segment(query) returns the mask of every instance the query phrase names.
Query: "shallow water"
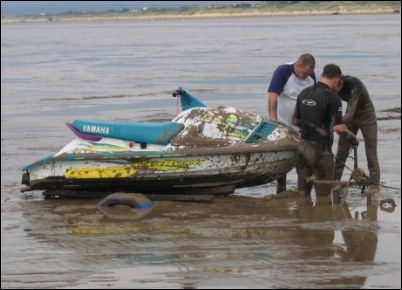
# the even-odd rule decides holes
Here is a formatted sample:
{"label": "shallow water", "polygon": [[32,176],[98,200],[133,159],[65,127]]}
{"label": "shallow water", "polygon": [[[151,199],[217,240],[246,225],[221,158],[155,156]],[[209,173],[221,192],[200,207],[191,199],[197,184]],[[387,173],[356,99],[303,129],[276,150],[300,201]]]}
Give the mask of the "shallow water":
{"label": "shallow water", "polygon": [[[300,53],[311,52],[316,56],[318,75],[326,63],[336,62],[346,74],[356,75],[366,83],[378,113],[401,106],[401,28],[400,15],[338,16],[303,17],[250,20],[200,22],[24,25],[2,26],[1,100],[2,104],[1,132],[2,138],[1,196],[2,214],[2,288],[325,288],[400,288],[401,284],[401,193],[401,143],[400,120],[379,120],[379,154],[383,186],[376,201],[369,201],[356,189],[350,189],[346,206],[332,205],[329,200],[292,197],[274,200],[262,198],[275,192],[275,183],[237,190],[235,196],[207,203],[156,202],[156,209],[140,220],[112,220],[101,216],[95,200],[44,200],[40,192],[20,193],[21,169],[24,165],[57,151],[74,137],[63,124],[77,118],[99,120],[132,121],[168,120],[176,114],[176,100],[169,95],[177,86],[184,86],[210,106],[229,105],[267,116],[266,90],[273,70],[279,64],[295,60]],[[393,212],[378,206],[378,199],[393,198],[397,205]],[[359,165],[367,172],[363,145],[359,147]],[[288,177],[288,188],[296,189],[296,175],[293,170]]]}

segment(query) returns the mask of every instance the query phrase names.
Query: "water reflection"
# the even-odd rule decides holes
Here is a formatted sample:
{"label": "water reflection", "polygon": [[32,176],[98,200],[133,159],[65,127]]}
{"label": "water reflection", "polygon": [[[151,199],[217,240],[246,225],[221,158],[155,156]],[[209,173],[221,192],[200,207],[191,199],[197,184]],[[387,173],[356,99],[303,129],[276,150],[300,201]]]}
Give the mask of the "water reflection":
{"label": "water reflection", "polygon": [[[302,287],[362,287],[371,270],[369,262],[374,261],[378,242],[377,231],[378,199],[367,199],[365,206],[353,203],[354,216],[347,203],[334,204],[330,197],[320,197],[316,200],[291,194],[285,198],[272,200],[241,197],[218,198],[212,204],[169,202],[157,202],[154,210],[142,220],[136,221],[112,220],[103,216],[97,209],[97,200],[62,200],[27,201],[24,205],[25,231],[29,237],[52,248],[58,255],[58,263],[71,270],[63,279],[74,280],[73,285],[91,287],[153,287],[160,284],[170,288],[173,278],[175,287],[216,287],[221,288],[237,286],[252,287]],[[34,263],[22,266],[21,272],[32,271],[31,267],[44,269],[44,275],[51,275],[41,261],[30,261]],[[108,284],[103,283],[107,275]],[[147,275],[140,275],[146,270]]]}
{"label": "water reflection", "polygon": [[[263,96],[270,79],[269,70],[307,47],[318,56],[318,66],[335,61],[344,69],[360,75],[369,84],[379,119],[378,149],[384,184],[400,188],[401,181],[400,168],[400,121],[381,116],[381,111],[400,108],[401,92],[401,40],[400,14],[390,15],[338,15],[334,17],[279,18],[275,19],[193,23],[123,23],[91,25],[49,25],[9,26],[1,32],[5,63],[2,69],[2,187],[2,288],[57,288],[64,287],[107,288],[195,287],[202,288],[350,288],[401,288],[401,230],[400,189],[382,191],[383,197],[394,197],[399,205],[389,213],[381,209],[378,213],[378,221],[361,218],[368,209],[359,192],[349,195],[347,210],[351,216],[321,221],[313,217],[314,204],[295,198],[268,201],[259,199],[221,199],[209,205],[160,202],[150,215],[139,221],[113,221],[104,218],[97,209],[97,201],[58,200],[42,201],[38,192],[29,200],[20,200],[20,168],[30,160],[35,160],[58,150],[71,136],[63,122],[85,118],[121,121],[146,121],[171,119],[176,112],[175,102],[168,92],[178,86],[186,86],[210,106],[229,105],[266,116],[267,100]],[[249,197],[270,193],[270,187],[245,189]],[[371,234],[378,236],[377,246],[360,243],[360,239],[370,239]],[[306,30],[315,30],[313,37],[307,37],[295,28],[295,22]],[[314,233],[327,236],[325,243],[309,236]],[[289,176],[290,189],[296,184],[296,177]],[[344,242],[343,233],[353,241]],[[359,261],[373,256],[375,261]]]}

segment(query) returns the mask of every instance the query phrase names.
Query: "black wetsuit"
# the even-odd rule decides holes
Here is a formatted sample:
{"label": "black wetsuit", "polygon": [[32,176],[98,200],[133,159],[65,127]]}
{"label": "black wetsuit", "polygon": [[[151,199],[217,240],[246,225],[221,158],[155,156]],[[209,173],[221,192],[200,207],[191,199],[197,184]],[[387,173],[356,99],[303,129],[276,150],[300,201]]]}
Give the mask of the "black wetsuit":
{"label": "black wetsuit", "polygon": [[[342,117],[342,105],[341,98],[335,93],[324,83],[318,82],[317,84],[304,90],[299,94],[296,105],[295,117],[301,121],[301,137],[303,140],[298,148],[298,158],[297,167],[299,192],[306,194],[310,194],[312,187],[311,183],[306,182],[306,178],[313,175],[319,180],[334,180],[334,164],[332,151],[333,137],[332,125],[336,125],[343,124]],[[329,194],[330,188],[328,185],[322,186],[315,186],[317,194]]]}
{"label": "black wetsuit", "polygon": [[[343,87],[339,94],[342,99],[347,102],[347,106],[346,113],[344,117],[344,123],[352,133],[356,135],[359,129],[360,129],[364,138],[366,155],[370,177],[370,183],[375,184],[379,184],[380,180],[380,169],[377,154],[377,122],[375,109],[365,86],[358,78],[350,76],[342,76]],[[348,157],[350,148],[350,142],[345,138],[340,136],[335,166],[335,179],[341,179],[346,159]]]}

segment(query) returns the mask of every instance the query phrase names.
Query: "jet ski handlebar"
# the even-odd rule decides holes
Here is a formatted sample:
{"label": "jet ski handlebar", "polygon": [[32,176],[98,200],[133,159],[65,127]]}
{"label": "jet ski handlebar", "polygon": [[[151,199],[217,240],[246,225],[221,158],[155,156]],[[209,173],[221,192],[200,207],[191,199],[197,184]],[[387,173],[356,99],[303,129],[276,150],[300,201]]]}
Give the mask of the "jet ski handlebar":
{"label": "jet ski handlebar", "polygon": [[183,95],[184,93],[185,95],[185,92],[181,87],[179,88],[172,93],[172,96],[175,97],[179,97]]}

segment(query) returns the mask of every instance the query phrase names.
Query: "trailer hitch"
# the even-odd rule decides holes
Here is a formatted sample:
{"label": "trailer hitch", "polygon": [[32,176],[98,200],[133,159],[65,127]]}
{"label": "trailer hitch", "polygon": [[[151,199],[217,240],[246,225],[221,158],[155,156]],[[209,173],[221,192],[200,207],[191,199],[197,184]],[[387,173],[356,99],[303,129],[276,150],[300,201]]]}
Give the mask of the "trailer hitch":
{"label": "trailer hitch", "polygon": [[364,170],[358,167],[357,148],[358,147],[354,147],[354,168],[351,174],[349,182],[350,181],[353,179],[362,189],[361,190],[361,194],[364,194],[365,189],[369,184],[369,177],[365,174]]}

